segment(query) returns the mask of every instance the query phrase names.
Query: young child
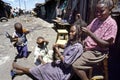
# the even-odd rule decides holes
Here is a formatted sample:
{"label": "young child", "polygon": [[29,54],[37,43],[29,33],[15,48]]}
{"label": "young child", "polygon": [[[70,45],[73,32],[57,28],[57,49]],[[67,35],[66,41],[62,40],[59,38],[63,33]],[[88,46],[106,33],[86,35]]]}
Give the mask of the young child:
{"label": "young child", "polygon": [[36,65],[43,64],[50,62],[52,62],[52,55],[53,51],[49,50],[48,52],[47,46],[49,42],[42,37],[38,37],[36,41],[37,45],[35,48],[34,57],[34,62]]}
{"label": "young child", "polygon": [[23,29],[22,24],[18,22],[14,24],[15,32],[13,33],[12,40],[14,42],[14,46],[15,46],[18,52],[17,57],[16,55],[15,60],[16,62],[17,58],[23,58],[21,57],[27,58],[29,53],[28,54],[27,42],[26,33],[27,35],[30,31],[25,30],[27,29]]}

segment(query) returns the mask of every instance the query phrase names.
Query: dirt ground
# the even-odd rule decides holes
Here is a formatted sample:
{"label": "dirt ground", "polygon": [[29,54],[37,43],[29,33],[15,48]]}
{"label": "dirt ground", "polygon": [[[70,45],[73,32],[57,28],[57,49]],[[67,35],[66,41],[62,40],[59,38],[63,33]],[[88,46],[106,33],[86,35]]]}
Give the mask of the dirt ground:
{"label": "dirt ground", "polygon": [[[28,16],[20,16],[22,17],[18,17],[11,19],[9,19],[8,22],[2,21],[4,22],[0,22],[0,80],[11,80],[10,71],[12,68],[12,63],[14,58],[17,53],[16,48],[13,47],[12,43],[10,43],[9,39],[5,37],[5,32],[9,32],[12,35],[14,31],[14,23],[19,22],[21,22],[24,28],[26,28],[30,30],[30,29],[34,29],[33,30],[30,34],[27,35],[28,43],[28,47],[29,51],[33,51],[32,52],[28,57],[27,59],[20,59],[16,62],[19,64],[26,67],[31,67],[35,66],[33,62],[34,60],[34,54],[33,56],[35,45],[36,47],[36,39],[38,36],[42,36],[43,37],[47,40],[49,41],[48,48],[48,49],[52,49],[52,46],[55,42],[57,33],[56,32],[53,28],[55,26],[51,23],[49,23],[39,18],[32,17]],[[16,76],[14,80],[33,80],[31,79],[25,75],[21,75],[23,76]]]}

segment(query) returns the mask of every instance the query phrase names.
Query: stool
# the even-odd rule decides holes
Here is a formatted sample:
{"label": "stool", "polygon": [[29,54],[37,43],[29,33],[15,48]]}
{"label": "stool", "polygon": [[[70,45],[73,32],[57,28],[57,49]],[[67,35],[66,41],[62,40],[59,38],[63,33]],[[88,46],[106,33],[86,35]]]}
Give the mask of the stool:
{"label": "stool", "polygon": [[57,34],[56,43],[63,44],[67,43],[68,37],[68,31],[65,29],[58,29],[57,31],[58,33]]}
{"label": "stool", "polygon": [[58,32],[57,35],[57,39],[55,40],[61,39],[62,36],[63,38],[63,40],[67,40],[68,39],[67,35],[68,37],[68,31],[65,29],[58,29],[57,32]]}
{"label": "stool", "polygon": [[100,75],[96,75],[98,76],[94,76],[90,79],[93,80],[104,80],[104,77]]}
{"label": "stool", "polygon": [[63,45],[67,43],[67,40],[60,40],[58,39],[56,43],[57,44],[62,44]]}

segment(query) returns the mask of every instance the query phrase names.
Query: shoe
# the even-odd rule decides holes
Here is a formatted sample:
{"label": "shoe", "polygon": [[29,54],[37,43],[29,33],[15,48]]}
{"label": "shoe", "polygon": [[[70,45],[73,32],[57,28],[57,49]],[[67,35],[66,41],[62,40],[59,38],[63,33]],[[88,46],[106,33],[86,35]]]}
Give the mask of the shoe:
{"label": "shoe", "polygon": [[10,71],[10,72],[12,79],[13,80],[16,75],[16,72],[13,70]]}

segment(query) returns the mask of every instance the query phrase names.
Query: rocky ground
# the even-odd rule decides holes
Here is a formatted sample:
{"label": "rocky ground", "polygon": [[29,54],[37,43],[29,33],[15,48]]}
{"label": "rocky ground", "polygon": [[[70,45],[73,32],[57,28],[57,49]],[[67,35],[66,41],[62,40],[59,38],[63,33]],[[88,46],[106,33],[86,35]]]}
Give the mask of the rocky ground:
{"label": "rocky ground", "polygon": [[[55,43],[56,37],[57,34],[55,30],[53,29],[54,25],[47,22],[39,18],[37,18],[29,16],[19,16],[21,17],[12,18],[14,19],[9,19],[8,22],[0,22],[0,80],[11,80],[10,71],[12,67],[12,65],[11,67],[14,58],[17,53],[16,49],[13,47],[12,43],[10,43],[9,39],[5,37],[5,32],[9,32],[11,35],[14,31],[14,23],[19,22],[21,22],[23,26],[24,27],[30,30],[30,29],[34,29],[33,30],[30,34],[27,35],[28,43],[28,47],[29,51],[33,51],[32,52],[28,57],[27,59],[19,59],[17,63],[26,67],[31,67],[35,66],[33,62],[34,60],[34,56],[33,56],[35,45],[36,47],[36,39],[38,36],[42,36],[43,37],[47,40],[49,41],[48,48],[48,49],[52,49],[52,45]],[[18,76],[13,80],[31,80],[30,78],[25,75],[21,75],[23,76]]]}

